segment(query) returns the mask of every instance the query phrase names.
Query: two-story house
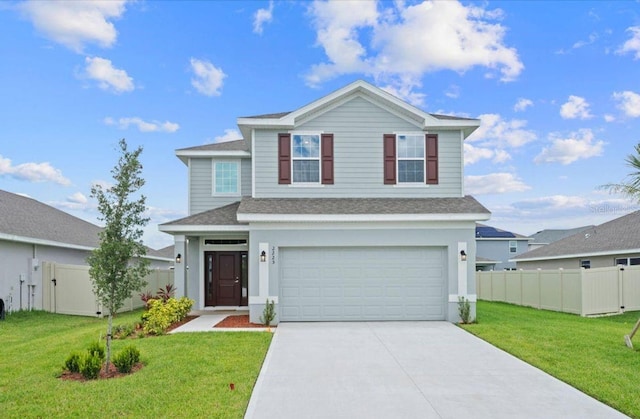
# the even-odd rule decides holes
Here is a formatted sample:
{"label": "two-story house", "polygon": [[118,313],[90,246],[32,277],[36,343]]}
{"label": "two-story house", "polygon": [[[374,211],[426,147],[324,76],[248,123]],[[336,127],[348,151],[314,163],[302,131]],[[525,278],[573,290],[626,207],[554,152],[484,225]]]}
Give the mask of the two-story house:
{"label": "two-story house", "polygon": [[504,270],[515,270],[517,264],[510,259],[529,250],[528,245],[531,238],[525,236],[517,233],[478,223],[476,227],[476,270],[481,271]]}
{"label": "two-story house", "polygon": [[160,230],[174,235],[175,252],[182,263],[176,264],[175,281],[179,293],[195,299],[195,309],[248,307],[251,321],[258,322],[268,299],[275,302],[278,321],[427,320],[458,320],[458,296],[470,299],[475,316],[475,222],[488,219],[491,213],[471,196],[463,194],[463,140],[479,127],[480,120],[429,114],[364,81],[357,81],[292,112],[238,118],[237,123],[244,139],[177,150],[176,155],[188,166],[189,216],[160,226]]}

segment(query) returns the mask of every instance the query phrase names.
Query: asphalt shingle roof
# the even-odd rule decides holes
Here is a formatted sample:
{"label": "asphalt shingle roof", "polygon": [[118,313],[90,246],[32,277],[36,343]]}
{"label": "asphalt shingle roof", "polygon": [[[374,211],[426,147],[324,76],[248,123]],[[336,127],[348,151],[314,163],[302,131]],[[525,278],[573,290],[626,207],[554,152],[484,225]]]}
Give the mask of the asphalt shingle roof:
{"label": "asphalt shingle roof", "polygon": [[440,214],[489,213],[489,211],[471,196],[466,196],[462,198],[252,198],[246,197],[242,199],[238,212],[254,214]]}
{"label": "asphalt shingle roof", "polygon": [[101,228],[36,200],[5,191],[0,189],[0,233],[28,238],[52,241],[62,243],[96,248],[99,244],[98,234]]}
{"label": "asphalt shingle roof", "polygon": [[585,226],[572,229],[546,229],[538,232],[530,236],[533,239],[531,243],[534,244],[538,243],[543,244],[547,244],[552,243],[580,232],[585,230],[589,228],[593,228],[595,226],[591,225],[589,226]]}
{"label": "asphalt shingle roof", "polygon": [[599,252],[624,251],[635,249],[640,249],[640,211],[637,211],[597,226],[591,226],[577,233],[534,250],[524,253],[513,258],[515,260],[524,260],[534,258],[556,257],[566,255],[587,255]]}
{"label": "asphalt shingle roof", "polygon": [[176,151],[248,151],[249,149],[247,143],[242,139],[238,140],[228,141],[223,142],[208,144],[180,149]]}
{"label": "asphalt shingle roof", "polygon": [[225,206],[195,214],[187,217],[162,224],[166,226],[173,225],[238,225],[242,224],[237,221],[237,216],[236,216],[240,202],[236,202]]}

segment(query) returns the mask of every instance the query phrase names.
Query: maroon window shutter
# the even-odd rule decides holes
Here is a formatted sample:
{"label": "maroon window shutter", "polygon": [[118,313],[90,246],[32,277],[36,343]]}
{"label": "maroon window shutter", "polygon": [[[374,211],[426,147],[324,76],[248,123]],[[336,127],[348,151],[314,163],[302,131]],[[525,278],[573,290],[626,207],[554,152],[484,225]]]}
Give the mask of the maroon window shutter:
{"label": "maroon window shutter", "polygon": [[322,175],[322,184],[334,184],[334,176],[333,141],[333,134],[321,134],[321,153]]}
{"label": "maroon window shutter", "polygon": [[438,134],[426,134],[426,184],[438,184]]}
{"label": "maroon window shutter", "polygon": [[396,138],[395,134],[384,134],[383,138],[384,142],[384,184],[396,184]]}
{"label": "maroon window shutter", "polygon": [[291,184],[291,135],[286,133],[278,134],[278,157],[279,161],[278,166],[278,184]]}

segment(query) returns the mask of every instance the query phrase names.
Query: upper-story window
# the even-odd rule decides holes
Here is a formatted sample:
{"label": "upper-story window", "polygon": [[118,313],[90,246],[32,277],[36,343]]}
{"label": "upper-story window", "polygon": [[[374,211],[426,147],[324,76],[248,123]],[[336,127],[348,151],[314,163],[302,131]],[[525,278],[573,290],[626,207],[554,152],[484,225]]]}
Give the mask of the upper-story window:
{"label": "upper-story window", "polygon": [[509,243],[509,252],[512,253],[516,253],[517,251],[517,241],[513,240],[510,240]]}
{"label": "upper-story window", "polygon": [[320,134],[292,134],[292,179],[293,183],[319,183],[321,170],[320,159]]}
{"label": "upper-story window", "polygon": [[217,161],[213,160],[213,195],[240,195],[240,161]]}
{"label": "upper-story window", "polygon": [[387,134],[383,135],[384,145],[384,184],[438,184],[438,134],[408,133],[410,134]]}
{"label": "upper-story window", "polygon": [[322,185],[333,184],[334,180],[333,134],[321,133],[282,133],[278,134],[278,184]]}

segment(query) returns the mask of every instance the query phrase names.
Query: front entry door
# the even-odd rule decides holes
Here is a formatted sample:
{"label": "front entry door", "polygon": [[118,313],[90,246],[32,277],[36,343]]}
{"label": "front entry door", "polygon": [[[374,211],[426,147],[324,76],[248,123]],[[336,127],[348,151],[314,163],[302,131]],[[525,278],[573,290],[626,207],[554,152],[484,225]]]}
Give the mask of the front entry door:
{"label": "front entry door", "polygon": [[236,252],[232,251],[216,252],[205,252],[205,306],[240,306],[242,303],[242,283],[244,278],[243,265],[242,261],[246,258],[246,252]]}

